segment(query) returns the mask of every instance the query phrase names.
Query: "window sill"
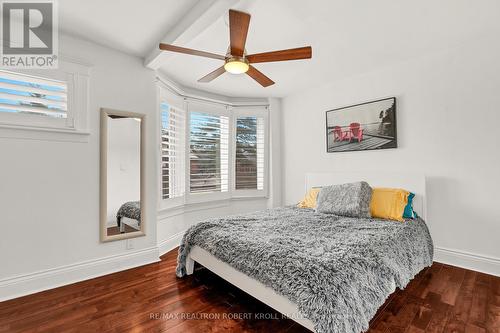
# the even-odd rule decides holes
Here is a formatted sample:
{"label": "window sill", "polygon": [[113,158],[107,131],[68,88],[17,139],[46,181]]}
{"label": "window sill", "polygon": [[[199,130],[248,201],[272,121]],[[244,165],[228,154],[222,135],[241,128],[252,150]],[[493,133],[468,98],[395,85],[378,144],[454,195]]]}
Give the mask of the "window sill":
{"label": "window sill", "polygon": [[237,193],[232,195],[231,200],[235,201],[248,200],[267,199],[269,199],[268,195],[262,191],[259,192],[261,193],[257,192],[241,193]]}
{"label": "window sill", "polygon": [[89,141],[90,132],[72,129],[44,127],[24,126],[18,125],[0,124],[0,138],[17,139],[35,140],[50,141],[69,142],[84,143]]}
{"label": "window sill", "polygon": [[213,209],[217,208],[226,207],[230,205],[230,199],[225,199],[223,200],[216,200],[204,202],[192,203],[181,204],[179,205],[166,208],[163,208],[158,211],[158,220],[160,220],[171,217],[197,211],[209,209]]}
{"label": "window sill", "polygon": [[255,196],[234,196],[231,198],[201,202],[181,204],[174,206],[162,208],[158,209],[158,221],[168,218],[192,212],[203,210],[221,208],[230,206],[232,201],[259,200],[268,199],[267,195],[257,195]]}

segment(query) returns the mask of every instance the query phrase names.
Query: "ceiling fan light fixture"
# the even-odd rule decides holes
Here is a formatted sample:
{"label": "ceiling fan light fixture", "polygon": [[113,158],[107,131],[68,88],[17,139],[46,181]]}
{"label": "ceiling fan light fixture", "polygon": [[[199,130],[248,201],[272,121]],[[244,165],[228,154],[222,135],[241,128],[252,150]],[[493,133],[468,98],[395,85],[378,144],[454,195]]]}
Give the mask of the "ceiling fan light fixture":
{"label": "ceiling fan light fixture", "polygon": [[228,19],[230,44],[225,56],[218,54],[162,43],[158,44],[161,50],[220,60],[224,61],[224,64],[198,80],[198,82],[205,83],[210,82],[227,72],[233,74],[243,74],[245,73],[263,87],[267,87],[276,83],[255,68],[252,64],[293,60],[310,59],[312,56],[312,48],[308,46],[290,49],[281,50],[252,54],[247,54],[245,47],[251,16],[247,13],[231,9],[229,9]]}
{"label": "ceiling fan light fixture", "polygon": [[224,65],[224,69],[228,72],[232,74],[239,74],[246,73],[249,69],[249,63],[245,58],[237,57],[232,57],[227,59]]}

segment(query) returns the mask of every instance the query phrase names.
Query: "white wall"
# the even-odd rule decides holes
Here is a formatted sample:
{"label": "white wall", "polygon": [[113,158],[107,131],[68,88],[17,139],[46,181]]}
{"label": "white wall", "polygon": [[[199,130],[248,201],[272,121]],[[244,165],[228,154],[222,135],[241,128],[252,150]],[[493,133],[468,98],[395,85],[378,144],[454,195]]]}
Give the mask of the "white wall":
{"label": "white wall", "polygon": [[110,226],[116,226],[116,214],[121,206],[128,201],[140,201],[140,122],[132,118],[120,118],[114,119],[108,118],[107,180],[107,224]]}
{"label": "white wall", "polygon": [[160,254],[163,254],[178,246],[185,231],[191,226],[206,219],[267,209],[268,199],[262,198],[255,199],[237,200],[232,200],[202,204],[197,204],[194,206],[176,209],[172,209],[167,212],[160,212],[158,218],[158,241]]}
{"label": "white wall", "polygon": [[[283,99],[282,141],[284,178],[283,187],[284,202],[288,204],[297,202],[303,194],[305,172],[321,172],[379,170],[425,174],[428,178],[428,222],[436,247],[491,257],[498,268],[500,253],[500,206],[498,202],[498,187],[500,183],[500,154],[499,150],[500,100],[500,48],[497,35],[484,35],[435,53],[344,80],[312,88]],[[390,150],[340,153],[326,153],[325,140],[325,111],[330,109],[391,96],[397,96],[398,148]]]}
{"label": "white wall", "polygon": [[[133,253],[141,253],[154,247],[152,255],[157,244],[156,229],[156,147],[156,93],[154,72],[144,67],[141,59],[126,55],[95,44],[60,35],[59,45],[61,54],[92,64],[90,82],[88,120],[90,134],[87,142],[81,143],[0,138],[1,163],[0,182],[1,231],[0,252],[0,300],[7,293],[11,294],[24,292],[35,285],[19,285],[35,272],[66,268],[79,263],[91,264],[93,260],[100,260],[102,267],[93,273],[117,269],[115,258]],[[126,250],[125,241],[103,243],[99,242],[99,111],[101,107],[137,112],[146,114],[147,136],[146,150],[146,186],[148,197],[146,212],[146,237],[134,238],[134,249]],[[54,276],[46,283],[64,283],[71,279],[80,279],[81,275],[66,272],[66,280]],[[36,287],[42,289],[47,286],[42,283]],[[132,259],[130,265],[137,264]]]}
{"label": "white wall", "polygon": [[281,190],[282,184],[282,166],[281,162],[282,158],[282,151],[281,147],[283,134],[281,126],[282,114],[282,110],[281,99],[277,98],[269,98],[269,108],[270,112],[269,116],[270,136],[269,142],[270,152],[269,157],[270,161],[269,166],[270,171],[269,182],[269,189],[270,199],[268,203],[268,208],[278,207],[282,205],[282,194]]}

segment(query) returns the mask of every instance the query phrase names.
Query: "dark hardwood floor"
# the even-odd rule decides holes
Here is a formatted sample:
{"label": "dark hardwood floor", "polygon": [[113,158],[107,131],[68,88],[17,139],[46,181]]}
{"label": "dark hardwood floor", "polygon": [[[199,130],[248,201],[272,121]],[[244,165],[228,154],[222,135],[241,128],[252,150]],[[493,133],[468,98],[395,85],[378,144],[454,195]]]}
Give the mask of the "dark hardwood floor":
{"label": "dark hardwood floor", "polygon": [[[109,236],[121,234],[120,233],[119,227],[115,226],[111,227],[108,227],[107,230],[107,235]],[[127,225],[125,225],[125,229],[124,232],[126,233],[138,231],[139,230],[135,229],[134,228]]]}
{"label": "dark hardwood floor", "polygon": [[[201,267],[197,267],[194,275],[183,279],[177,279],[174,274],[176,259],[176,249],[163,256],[161,262],[113,274],[0,303],[0,332],[274,332],[309,332],[289,319],[285,319],[268,307]],[[399,290],[389,297],[371,322],[369,333],[418,332],[500,333],[500,278],[489,275],[442,264],[436,262],[432,267],[421,272],[403,291]]]}

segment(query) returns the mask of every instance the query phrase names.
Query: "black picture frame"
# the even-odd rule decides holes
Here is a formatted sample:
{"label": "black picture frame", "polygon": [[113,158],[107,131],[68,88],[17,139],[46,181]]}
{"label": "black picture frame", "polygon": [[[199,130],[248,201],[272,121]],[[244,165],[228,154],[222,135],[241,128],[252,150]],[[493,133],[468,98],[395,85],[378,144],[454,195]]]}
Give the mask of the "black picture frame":
{"label": "black picture frame", "polygon": [[397,138],[397,116],[396,97],[391,97],[347,106],[326,111],[326,152],[329,153],[376,150],[387,149],[393,149],[398,147]]}

